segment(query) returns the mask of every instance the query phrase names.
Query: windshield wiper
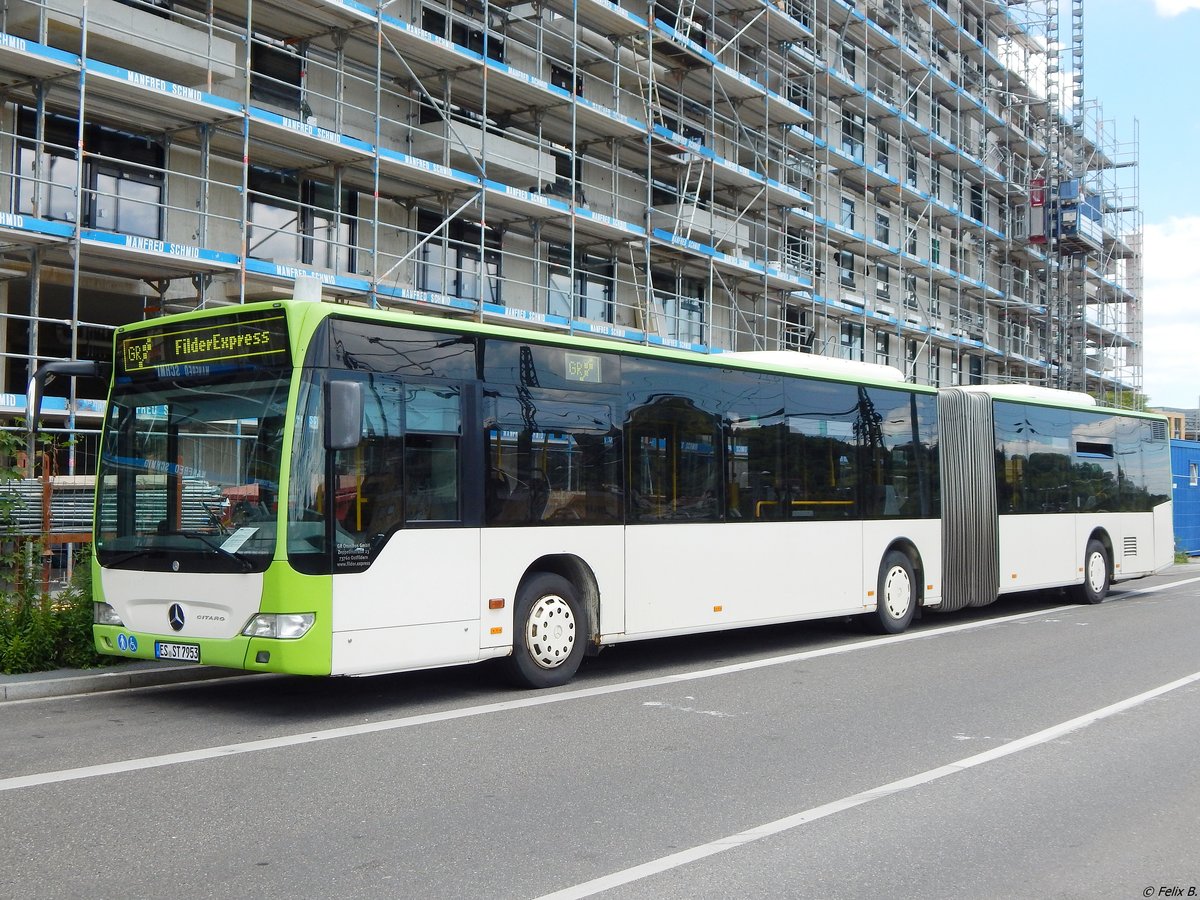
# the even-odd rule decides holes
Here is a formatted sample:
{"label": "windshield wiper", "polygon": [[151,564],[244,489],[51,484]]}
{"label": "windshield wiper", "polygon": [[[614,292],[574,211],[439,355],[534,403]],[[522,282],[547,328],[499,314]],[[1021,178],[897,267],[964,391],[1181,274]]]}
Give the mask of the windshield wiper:
{"label": "windshield wiper", "polygon": [[223,536],[228,536],[231,532],[226,526],[219,513],[214,511],[207,501],[203,500],[199,500],[200,505],[202,506],[213,522],[220,530]]}
{"label": "windshield wiper", "polygon": [[167,534],[197,539],[216,554],[235,562],[240,566],[243,572],[250,572],[254,565],[243,556],[225,549],[221,544],[214,541],[213,536],[203,532],[184,530],[169,532]]}
{"label": "windshield wiper", "polygon": [[157,554],[165,552],[163,548],[155,547],[145,547],[128,551],[112,559],[105,560],[101,559],[101,566],[114,567],[144,555],[148,555]]}
{"label": "windshield wiper", "polygon": [[[211,536],[202,532],[188,531],[174,531],[165,534],[197,539],[216,555],[236,562],[243,572],[250,572],[253,568],[253,563],[245,557],[225,549],[219,543],[214,543]],[[172,548],[160,546],[150,546],[128,551],[111,559],[101,559],[101,565],[108,567],[116,567],[137,558],[144,556],[154,556],[178,552],[180,548]]]}

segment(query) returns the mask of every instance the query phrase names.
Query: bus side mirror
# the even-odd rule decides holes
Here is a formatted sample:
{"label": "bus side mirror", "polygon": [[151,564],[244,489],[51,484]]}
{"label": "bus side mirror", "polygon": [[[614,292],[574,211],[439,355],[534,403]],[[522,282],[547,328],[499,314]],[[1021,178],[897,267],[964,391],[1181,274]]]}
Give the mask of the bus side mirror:
{"label": "bus side mirror", "polygon": [[359,445],[361,438],[363,407],[363,387],[361,382],[344,380],[328,380],[325,386],[325,448],[334,451],[351,449]]}
{"label": "bus side mirror", "polygon": [[40,416],[43,393],[47,384],[57,376],[72,377],[103,377],[103,369],[99,362],[83,360],[56,360],[45,363],[38,368],[28,383],[26,398],[27,430],[31,438],[36,428],[36,424]]}

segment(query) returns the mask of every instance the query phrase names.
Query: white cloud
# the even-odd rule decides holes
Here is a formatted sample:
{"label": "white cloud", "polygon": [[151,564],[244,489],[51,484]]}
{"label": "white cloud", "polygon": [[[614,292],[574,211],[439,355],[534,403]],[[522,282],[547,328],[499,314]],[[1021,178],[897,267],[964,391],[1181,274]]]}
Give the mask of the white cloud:
{"label": "white cloud", "polygon": [[1161,16],[1172,17],[1179,15],[1190,10],[1200,10],[1200,0],[1154,0],[1155,11]]}
{"label": "white cloud", "polygon": [[[1144,262],[1144,390],[1153,405],[1188,407],[1200,406],[1200,216],[1173,218],[1162,224],[1150,224],[1145,227]],[[1177,4],[1184,1],[1200,4],[1200,0],[1174,0]]]}

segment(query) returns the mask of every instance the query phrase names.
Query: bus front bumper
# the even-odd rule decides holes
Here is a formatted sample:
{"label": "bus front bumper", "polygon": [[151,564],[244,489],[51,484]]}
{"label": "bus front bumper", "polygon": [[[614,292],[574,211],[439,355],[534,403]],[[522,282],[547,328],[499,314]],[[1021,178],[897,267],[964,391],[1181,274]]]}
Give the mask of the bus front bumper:
{"label": "bus front bumper", "polygon": [[331,670],[330,650],[327,636],[312,632],[299,639],[282,639],[240,636],[228,639],[208,638],[194,638],[139,632],[115,625],[93,624],[93,636],[97,652],[122,658],[170,661],[253,671],[309,675],[329,675]]}

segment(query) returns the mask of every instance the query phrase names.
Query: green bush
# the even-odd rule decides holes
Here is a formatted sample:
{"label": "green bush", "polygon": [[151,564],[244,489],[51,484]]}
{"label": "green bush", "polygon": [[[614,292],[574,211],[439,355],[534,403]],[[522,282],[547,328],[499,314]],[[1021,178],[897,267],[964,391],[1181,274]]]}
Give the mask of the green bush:
{"label": "green bush", "polygon": [[95,653],[92,635],[93,613],[90,586],[90,559],[86,548],[80,554],[73,581],[65,590],[53,595],[43,594],[36,584],[19,583],[0,595],[0,671],[9,674],[43,671],[56,668],[86,668],[109,664],[114,659]]}
{"label": "green bush", "polygon": [[58,656],[57,665],[72,668],[87,668],[111,664],[117,660],[113,657],[99,654],[94,649],[92,628],[93,620],[93,607],[91,585],[90,547],[84,547],[79,550],[71,586],[56,598],[56,607],[61,626],[58,641]]}
{"label": "green bush", "polygon": [[15,601],[10,596],[5,617],[5,625],[0,627],[0,668],[7,673],[40,671],[55,667],[56,652],[62,627],[61,622],[49,598],[40,598],[32,600],[18,596]]}
{"label": "green bush", "polygon": [[[95,653],[92,635],[93,614],[90,578],[90,547],[79,548],[73,579],[67,588],[53,595],[42,592],[39,576],[42,546],[36,542],[23,541],[15,522],[15,511],[19,502],[15,493],[6,489],[7,485],[25,475],[12,464],[25,445],[14,432],[0,431],[0,671],[9,674],[43,671],[61,667],[77,668],[104,665],[114,660]],[[53,440],[38,437],[43,449],[54,450]]]}

